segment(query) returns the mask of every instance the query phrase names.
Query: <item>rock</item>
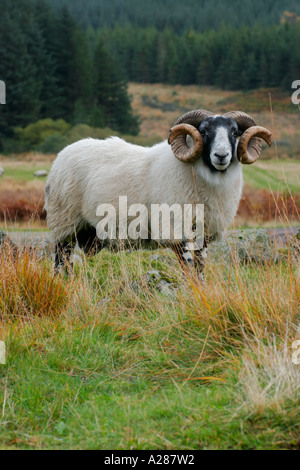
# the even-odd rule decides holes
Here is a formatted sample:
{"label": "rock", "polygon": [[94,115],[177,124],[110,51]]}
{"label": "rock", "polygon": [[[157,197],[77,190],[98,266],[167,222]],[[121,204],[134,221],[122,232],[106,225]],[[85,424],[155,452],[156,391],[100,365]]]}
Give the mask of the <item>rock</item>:
{"label": "rock", "polygon": [[72,264],[75,265],[81,265],[83,264],[83,260],[81,256],[79,254],[75,253],[74,253],[72,257]]}
{"label": "rock", "polygon": [[0,167],[0,177],[3,176],[4,172],[4,168],[2,167]]}
{"label": "rock", "polygon": [[6,240],[7,236],[3,231],[0,231],[0,245]]}
{"label": "rock", "polygon": [[130,283],[130,287],[136,294],[140,294],[146,286],[150,291],[157,291],[162,294],[171,298],[176,299],[176,292],[179,287],[176,279],[171,277],[162,271],[155,270],[151,270],[146,273],[146,275],[139,279],[132,280]]}
{"label": "rock", "polygon": [[25,249],[27,248],[35,252],[36,255],[38,259],[42,259],[47,256],[49,256],[52,252],[52,245],[51,241],[45,238],[43,239],[31,240],[26,243],[25,245]]}
{"label": "rock", "polygon": [[162,277],[159,271],[157,270],[151,270],[153,271],[148,271],[146,274],[146,279],[148,283],[157,283]]}
{"label": "rock", "polygon": [[167,296],[171,298],[176,298],[177,283],[176,279],[172,278],[165,273],[161,271],[156,270],[152,270],[147,272],[145,278],[147,283],[150,288],[158,290],[162,294]]}
{"label": "rock", "polygon": [[112,299],[109,297],[105,297],[103,298],[97,303],[97,307],[102,307],[112,302]]}
{"label": "rock", "polygon": [[17,246],[4,232],[0,230],[0,248],[3,246],[9,246],[13,251],[15,255],[17,252]]}
{"label": "rock", "polygon": [[137,294],[140,292],[140,285],[138,281],[131,281],[130,284],[129,283],[131,289]]}
{"label": "rock", "polygon": [[45,170],[39,170],[35,172],[34,175],[36,177],[46,177],[48,174],[49,173]]}
{"label": "rock", "polygon": [[161,258],[161,256],[157,254],[155,255],[150,256],[150,261],[156,261]]}
{"label": "rock", "polygon": [[291,240],[291,242],[289,246],[290,251],[293,263],[299,264],[300,262],[300,230],[297,231],[297,232]]}
{"label": "rock", "polygon": [[176,287],[171,283],[166,282],[168,281],[162,280],[157,284],[157,286],[156,287],[159,292],[164,295],[174,299],[176,298]]}
{"label": "rock", "polygon": [[243,264],[250,263],[250,262],[259,263],[278,262],[281,258],[279,251],[275,249],[275,248],[268,232],[263,229],[249,229],[237,231],[233,234],[227,236],[226,240],[219,242],[214,242],[209,245],[208,254],[219,261],[232,262],[239,262]]}

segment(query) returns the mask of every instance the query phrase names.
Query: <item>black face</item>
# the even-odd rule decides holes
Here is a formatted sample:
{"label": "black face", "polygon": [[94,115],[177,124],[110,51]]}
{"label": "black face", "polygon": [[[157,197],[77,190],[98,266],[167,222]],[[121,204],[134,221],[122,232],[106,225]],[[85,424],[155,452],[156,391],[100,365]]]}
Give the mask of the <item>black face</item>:
{"label": "black face", "polygon": [[204,145],[202,158],[205,164],[209,167],[212,172],[220,171],[225,172],[236,157],[236,152],[237,140],[241,133],[235,120],[222,116],[215,117],[210,117],[202,122],[198,129],[202,137]]}

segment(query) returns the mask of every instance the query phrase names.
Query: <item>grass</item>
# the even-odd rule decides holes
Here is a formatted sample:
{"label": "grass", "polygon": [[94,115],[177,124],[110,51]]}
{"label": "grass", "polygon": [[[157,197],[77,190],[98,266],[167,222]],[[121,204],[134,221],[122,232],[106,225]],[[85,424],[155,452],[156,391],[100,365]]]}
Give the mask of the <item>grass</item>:
{"label": "grass", "polygon": [[14,320],[27,319],[30,315],[39,316],[46,316],[51,317],[60,313],[66,304],[70,293],[70,288],[67,288],[60,277],[54,277],[45,262],[38,259],[35,254],[25,250],[21,255],[16,254],[14,250],[4,247],[0,253],[1,274],[0,295],[0,318],[4,323],[7,319]]}
{"label": "grass", "polygon": [[[273,160],[264,160],[256,162],[254,165],[244,166],[244,176],[245,182],[255,188],[262,189],[270,189],[273,191],[284,191],[288,187],[291,192],[299,192],[300,184],[299,178],[300,166],[300,160]],[[35,165],[31,162],[23,162],[20,166],[20,162],[13,160],[0,164],[5,167],[5,176],[1,177],[1,188],[9,189],[30,188],[37,188],[44,190],[46,178],[40,178],[34,177],[34,172],[40,169],[50,170],[51,162]]]}
{"label": "grass", "polygon": [[[36,226],[32,225],[32,227],[30,221],[30,227],[28,227],[28,224],[16,223],[11,226],[6,225],[0,226],[0,230],[5,232],[9,231],[10,232],[17,233],[21,232],[22,234],[25,233],[48,233],[49,229],[45,226],[45,227]],[[40,224],[40,220],[38,223]]]}
{"label": "grass", "polygon": [[46,177],[35,177],[34,173],[39,170],[45,170],[49,172],[51,165],[49,161],[44,163],[40,163],[34,164],[31,162],[21,162],[14,160],[7,161],[7,159],[3,165],[5,168],[5,173],[1,180],[5,183],[13,182],[18,183],[25,183],[37,181],[38,182],[42,181],[46,181]]}
{"label": "grass", "polygon": [[[236,109],[250,114],[259,124],[272,130],[274,139],[277,143],[278,151],[277,155],[274,145],[271,149],[263,148],[262,158],[276,160],[277,158],[284,159],[292,158],[299,159],[300,151],[300,139],[299,135],[300,115],[298,107],[292,104],[291,97],[275,89],[271,90],[262,89],[248,92],[226,91],[208,87],[152,84],[140,84],[130,83],[129,91],[133,98],[132,107],[141,118],[141,136],[148,138],[154,138],[158,141],[167,138],[170,127],[181,114],[192,109],[204,108],[217,113],[224,113]],[[273,117],[270,112],[270,93],[272,98]]]}
{"label": "grass", "polygon": [[[292,342],[299,338],[300,267],[289,251],[278,264],[252,265],[227,265],[208,259],[205,286],[200,285],[192,274],[185,278],[173,255],[169,251],[158,250],[159,260],[151,260],[152,253],[143,251],[113,254],[106,251],[76,267],[74,277],[53,277],[51,259],[40,260],[34,252],[24,252],[17,258],[8,249],[0,254],[0,339],[6,341],[7,365],[0,365],[0,449],[299,449],[300,415],[300,367],[292,363]],[[223,112],[236,107],[255,114],[263,125],[270,125],[267,94],[262,91],[253,98],[254,107],[247,106],[251,96],[205,88],[132,84],[129,91],[134,94],[134,107],[143,118],[140,143],[156,141],[166,137],[170,125],[185,108],[205,107]],[[299,115],[289,108],[286,99],[275,95],[273,102],[276,130],[280,159],[270,150],[264,153],[273,160],[261,160],[244,171],[246,183],[242,223],[258,221],[257,210],[261,202],[269,209],[270,194],[264,190],[299,193],[299,161],[285,158],[299,155]],[[39,220],[27,221],[27,207],[41,207],[45,179],[36,181],[32,174],[38,169],[49,169],[54,156],[29,155],[13,158],[0,158],[6,174],[1,178],[0,207],[13,201],[15,214],[25,206],[24,220],[5,220],[5,230],[42,230]],[[146,282],[145,275],[149,269],[158,269],[180,286],[171,296],[163,295]],[[283,220],[288,211],[281,207],[279,211]],[[296,215],[295,200],[290,200],[291,207]],[[256,198],[251,200],[252,187]]]}
{"label": "grass", "polygon": [[299,193],[300,184],[300,180],[299,176],[300,172],[300,161],[296,160],[264,160],[258,162],[254,165],[244,167],[244,177],[245,183],[255,188],[262,189],[267,189],[274,192],[284,192],[291,191],[289,192]]}
{"label": "grass", "polygon": [[[206,283],[203,287],[192,275],[184,277],[172,253],[158,249],[159,259],[151,260],[152,252],[112,253],[105,251],[75,267],[75,277],[67,278],[62,276],[52,283],[52,261],[40,261],[27,253],[16,260],[8,253],[2,253],[0,287],[0,298],[13,308],[12,312],[2,310],[2,335],[7,347],[7,364],[0,367],[0,449],[37,449],[41,448],[76,449],[299,449],[300,367],[291,363],[292,342],[299,337],[299,267],[290,256],[275,265],[222,265],[209,260],[206,272]],[[179,287],[173,296],[165,296],[146,283],[145,274],[149,269],[158,269],[174,280]],[[15,297],[19,300],[19,310],[15,310]],[[65,292],[62,306],[60,292]]]}

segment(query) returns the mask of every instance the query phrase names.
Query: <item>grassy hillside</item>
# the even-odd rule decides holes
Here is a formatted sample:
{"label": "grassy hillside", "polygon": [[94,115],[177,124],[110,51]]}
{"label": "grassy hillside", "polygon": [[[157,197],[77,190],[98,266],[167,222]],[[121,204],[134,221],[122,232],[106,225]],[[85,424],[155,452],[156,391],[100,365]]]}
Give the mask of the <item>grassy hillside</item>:
{"label": "grassy hillside", "polygon": [[263,189],[267,189],[276,192],[278,191],[283,192],[289,191],[299,193],[300,191],[300,160],[283,160],[285,161],[277,160],[264,160],[258,162],[254,165],[244,168],[244,175],[245,183],[254,188]]}
{"label": "grassy hillside", "polygon": [[[193,276],[184,277],[172,253],[160,250],[154,253],[143,252],[112,254],[105,251],[89,262],[77,267],[74,279],[52,278],[52,261],[42,261],[27,253],[15,262],[9,253],[1,253],[0,258],[3,273],[0,279],[0,338],[6,340],[7,364],[0,367],[0,449],[11,449],[293,449],[299,448],[300,416],[299,366],[292,364],[292,342],[300,337],[297,328],[299,321],[299,271],[286,258],[276,264],[245,266],[217,263],[209,258],[205,286],[200,285]],[[158,271],[175,286],[168,293],[161,293],[147,278],[146,273],[153,269]]]}
{"label": "grassy hillside", "polygon": [[[298,107],[292,104],[291,98],[284,95],[276,89],[270,90],[263,89],[245,93],[233,91],[224,91],[210,87],[171,85],[130,84],[129,91],[133,99],[132,105],[134,110],[141,118],[141,136],[148,138],[155,136],[158,141],[167,137],[170,126],[181,114],[192,109],[204,108],[217,113],[223,113],[233,110],[241,110],[251,115],[259,124],[272,130],[275,143],[272,149],[265,148],[261,158],[285,158],[289,157],[300,158],[300,138],[299,134],[300,122],[300,113]],[[270,98],[272,106],[271,114]]]}

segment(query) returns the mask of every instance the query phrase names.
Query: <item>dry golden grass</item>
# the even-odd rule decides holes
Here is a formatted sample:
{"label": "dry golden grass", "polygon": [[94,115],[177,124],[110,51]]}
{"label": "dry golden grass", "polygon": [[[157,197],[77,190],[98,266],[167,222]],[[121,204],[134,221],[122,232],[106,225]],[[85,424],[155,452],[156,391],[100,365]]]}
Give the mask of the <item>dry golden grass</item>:
{"label": "dry golden grass", "polygon": [[[276,264],[223,264],[208,260],[205,285],[200,284],[192,272],[184,277],[174,255],[164,250],[158,250],[160,258],[153,261],[146,251],[111,253],[105,250],[94,259],[77,266],[72,280],[52,276],[52,265],[26,253],[17,258],[3,253],[0,263],[0,311],[7,310],[4,318],[8,357],[7,380],[0,384],[0,404],[3,411],[0,432],[1,445],[25,448],[155,448],[159,449],[234,448],[285,448],[298,445],[299,427],[299,368],[291,363],[291,344],[298,336],[299,321],[300,279],[290,256]],[[172,296],[164,295],[144,280],[148,269],[160,269],[179,286]],[[133,281],[139,285],[139,290],[133,289]],[[32,441],[27,439],[29,435],[37,438]]]}
{"label": "dry golden grass", "polygon": [[28,320],[33,316],[40,316],[53,317],[59,315],[69,303],[72,289],[72,282],[66,282],[60,277],[54,277],[52,271],[50,264],[39,259],[34,251],[26,250],[18,253],[9,246],[5,245],[0,250],[0,319],[1,323],[8,321]]}
{"label": "dry golden grass", "polygon": [[[280,414],[284,415],[287,402],[290,402],[293,408],[293,404],[300,395],[300,368],[291,362],[291,348],[288,339],[279,346],[274,336],[273,342],[271,338],[265,343],[255,339],[250,342],[243,355],[243,365],[240,375],[240,385],[239,390],[241,394],[238,399],[241,403],[241,408],[251,413],[258,413],[262,414],[269,410],[275,410]],[[294,338],[300,338],[300,335],[295,334]],[[298,412],[295,408],[294,412]]]}
{"label": "dry golden grass", "polygon": [[44,185],[42,182],[26,183],[22,184],[14,182],[6,182],[3,187],[0,188],[0,220],[4,221],[5,225],[11,225],[18,221],[34,222],[44,220],[46,215],[44,211]]}
{"label": "dry golden grass", "polygon": [[46,162],[47,166],[53,162],[57,155],[55,154],[44,154],[37,152],[25,152],[27,153],[12,154],[9,156],[0,154],[0,160],[3,165],[14,168],[18,167],[21,168],[24,162],[28,163],[33,162],[38,165],[44,165]]}
{"label": "dry golden grass", "polygon": [[[289,96],[284,96],[277,90],[271,90],[273,119],[270,110],[270,90],[257,90],[246,93],[219,90],[209,87],[151,84],[140,84],[130,83],[129,91],[133,99],[132,105],[135,112],[141,116],[141,135],[147,137],[157,137],[157,140],[166,138],[171,125],[182,113],[192,109],[205,108],[217,113],[223,113],[235,109],[244,111],[250,114],[262,125],[272,130],[274,140],[279,141],[278,154],[280,158],[285,158],[292,152],[294,156],[300,155],[300,139],[299,135],[300,121],[300,114],[297,107],[293,105]],[[275,147],[271,149],[264,148],[263,158],[277,158]],[[170,104],[173,109],[169,110]]]}

